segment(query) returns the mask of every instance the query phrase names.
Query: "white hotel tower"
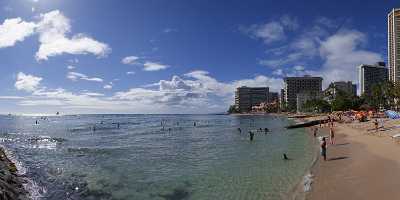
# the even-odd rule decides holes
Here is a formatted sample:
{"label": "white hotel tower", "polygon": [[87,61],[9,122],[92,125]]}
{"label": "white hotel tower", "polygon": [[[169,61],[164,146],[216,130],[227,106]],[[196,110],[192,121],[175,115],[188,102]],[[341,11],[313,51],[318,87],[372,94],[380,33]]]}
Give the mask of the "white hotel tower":
{"label": "white hotel tower", "polygon": [[394,83],[399,83],[400,81],[400,9],[396,8],[391,11],[388,15],[388,59],[389,77],[389,81],[390,81]]}

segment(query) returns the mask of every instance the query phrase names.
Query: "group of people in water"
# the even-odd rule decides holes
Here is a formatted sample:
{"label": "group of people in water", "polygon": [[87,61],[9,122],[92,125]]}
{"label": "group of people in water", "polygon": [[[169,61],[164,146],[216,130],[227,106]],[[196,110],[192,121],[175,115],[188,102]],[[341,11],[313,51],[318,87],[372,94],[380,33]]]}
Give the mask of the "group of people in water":
{"label": "group of people in water", "polygon": [[[250,142],[251,141],[255,140],[254,139],[254,135],[255,135],[254,131],[250,131],[252,130],[248,131],[249,135]],[[258,130],[257,128],[257,132],[264,132],[266,135],[269,131],[269,129],[267,128],[261,129],[263,128],[259,128]],[[238,128],[237,129],[239,133],[242,133],[242,131],[240,127]]]}

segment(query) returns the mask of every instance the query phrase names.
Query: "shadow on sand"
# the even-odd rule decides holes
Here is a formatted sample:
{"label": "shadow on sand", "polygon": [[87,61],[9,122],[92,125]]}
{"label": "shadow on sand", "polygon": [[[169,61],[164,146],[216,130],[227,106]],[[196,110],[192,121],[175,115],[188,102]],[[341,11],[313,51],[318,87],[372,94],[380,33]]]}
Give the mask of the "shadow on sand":
{"label": "shadow on sand", "polygon": [[341,156],[339,157],[335,157],[328,159],[328,161],[332,161],[346,159],[350,157],[345,156]]}
{"label": "shadow on sand", "polygon": [[347,143],[334,144],[336,145],[334,146],[343,146],[351,144],[347,142]]}

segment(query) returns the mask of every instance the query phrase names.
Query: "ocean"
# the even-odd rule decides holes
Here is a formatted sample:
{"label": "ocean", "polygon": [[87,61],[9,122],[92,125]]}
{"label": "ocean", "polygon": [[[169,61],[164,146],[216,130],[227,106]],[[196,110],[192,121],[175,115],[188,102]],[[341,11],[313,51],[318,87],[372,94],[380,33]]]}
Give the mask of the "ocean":
{"label": "ocean", "polygon": [[[33,199],[59,200],[64,199],[100,200],[104,199],[173,200],[193,199],[246,200],[266,199],[271,200],[287,198],[311,166],[315,153],[312,141],[303,128],[287,130],[283,127],[293,122],[284,117],[264,115],[250,116],[240,115],[74,115],[41,117],[25,116],[10,116],[2,115],[0,119],[0,142],[17,164],[20,172],[29,180],[27,185]],[[255,132],[254,140],[250,142],[248,131]],[[283,153],[287,154],[289,160],[282,160]],[[259,128],[268,128],[269,132],[260,131]]]}

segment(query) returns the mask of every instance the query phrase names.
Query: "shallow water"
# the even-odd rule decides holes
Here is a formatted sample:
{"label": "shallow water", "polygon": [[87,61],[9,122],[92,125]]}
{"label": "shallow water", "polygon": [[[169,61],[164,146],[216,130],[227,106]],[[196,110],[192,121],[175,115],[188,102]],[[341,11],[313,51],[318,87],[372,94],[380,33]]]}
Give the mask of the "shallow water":
{"label": "shallow water", "polygon": [[[40,199],[160,199],[170,200],[194,199],[282,199],[301,179],[312,162],[313,154],[313,147],[303,129],[287,130],[282,128],[291,122],[282,117],[262,116],[193,115],[192,115],[77,115],[73,116],[55,116],[46,118],[19,116],[0,116],[0,143],[7,148],[23,169],[22,171],[39,187]],[[270,133],[256,132],[254,141],[249,141],[248,131],[260,128],[270,128]],[[282,160],[282,153],[286,153],[291,160],[287,161]],[[240,126],[242,133],[237,130]],[[39,124],[35,125],[37,119]]]}

